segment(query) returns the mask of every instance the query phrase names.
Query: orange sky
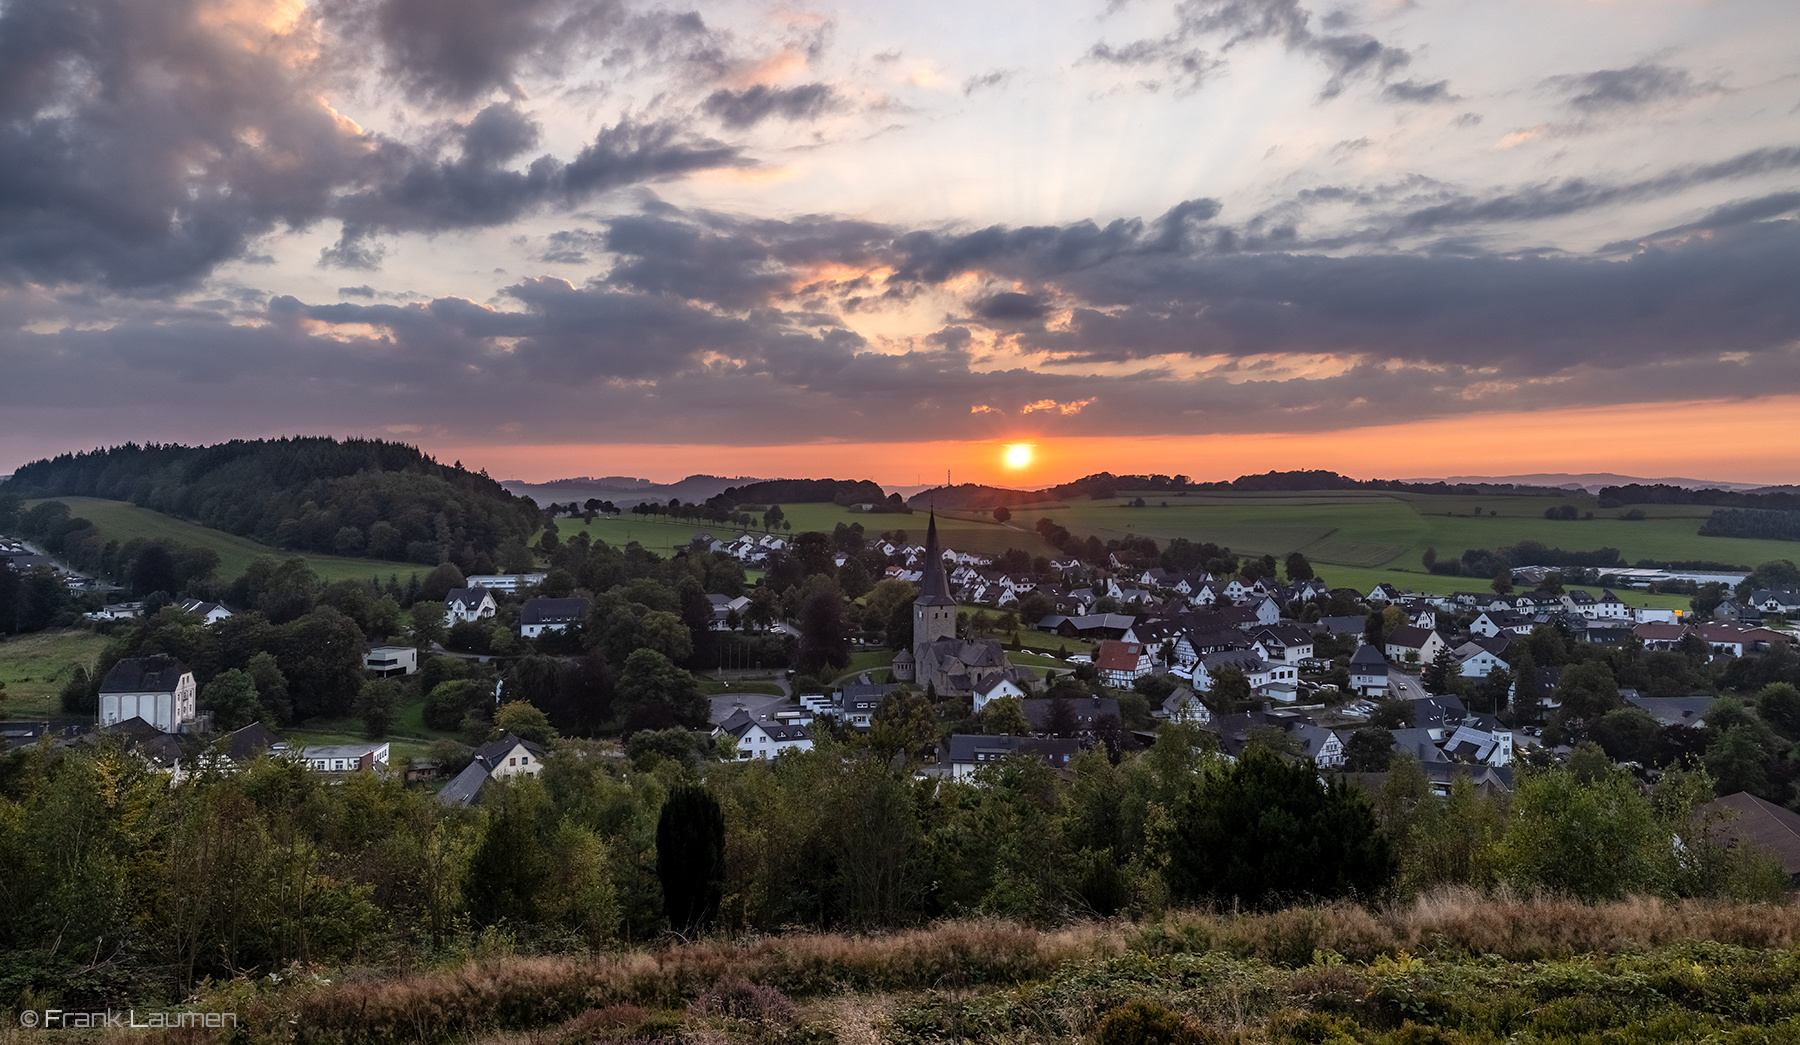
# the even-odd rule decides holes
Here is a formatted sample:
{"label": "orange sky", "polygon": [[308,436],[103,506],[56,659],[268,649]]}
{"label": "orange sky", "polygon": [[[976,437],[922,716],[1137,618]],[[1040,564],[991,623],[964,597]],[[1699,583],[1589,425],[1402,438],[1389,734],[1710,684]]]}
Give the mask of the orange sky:
{"label": "orange sky", "polygon": [[[1726,481],[1800,483],[1800,463],[1795,450],[1800,431],[1800,396],[1741,402],[1704,402],[1479,416],[1323,433],[1238,434],[1155,438],[1040,439],[1023,433],[1011,439],[975,442],[849,443],[748,446],[637,444],[519,446],[426,446],[442,460],[460,459],[471,468],[485,468],[496,478],[539,482],[573,476],[629,475],[669,482],[697,472],[725,476],[870,478],[889,486],[942,483],[948,468],[953,481],[1043,487],[1100,471],[1183,474],[1205,481],[1276,469],[1326,468],[1359,478],[1550,472],[1611,472],[1650,477],[1679,476]],[[1003,464],[1007,444],[1033,444],[1033,464],[1014,470]]]}

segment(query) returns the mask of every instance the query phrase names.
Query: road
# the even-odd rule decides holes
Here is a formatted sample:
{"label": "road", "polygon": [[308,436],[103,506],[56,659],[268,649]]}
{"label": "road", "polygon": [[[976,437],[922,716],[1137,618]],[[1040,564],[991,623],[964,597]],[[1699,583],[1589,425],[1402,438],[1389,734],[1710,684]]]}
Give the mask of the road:
{"label": "road", "polygon": [[1421,699],[1429,695],[1424,689],[1418,677],[1397,670],[1389,669],[1389,697],[1412,700]]}

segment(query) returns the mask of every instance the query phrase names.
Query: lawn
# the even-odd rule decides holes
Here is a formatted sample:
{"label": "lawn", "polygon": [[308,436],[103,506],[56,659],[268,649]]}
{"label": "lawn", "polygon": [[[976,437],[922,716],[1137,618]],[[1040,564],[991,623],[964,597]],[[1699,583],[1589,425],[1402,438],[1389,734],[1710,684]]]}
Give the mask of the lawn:
{"label": "lawn", "polygon": [[[420,699],[404,705],[387,737],[393,756],[417,759],[424,757],[434,741],[442,739],[461,740],[458,733],[434,730],[425,725],[422,718],[425,701]],[[368,741],[360,718],[349,717],[341,719],[311,719],[293,729],[280,730],[290,746],[305,746],[364,743]]]}
{"label": "lawn", "polygon": [[133,539],[162,540],[212,550],[220,556],[219,577],[230,581],[242,575],[253,559],[283,559],[299,555],[327,582],[348,579],[387,578],[394,574],[403,579],[416,572],[422,576],[429,568],[416,564],[283,551],[243,537],[180,520],[125,502],[83,497],[53,498],[68,505],[73,515],[91,520],[104,538],[125,543]]}
{"label": "lawn", "polygon": [[83,629],[65,629],[11,637],[0,642],[0,682],[4,682],[6,700],[0,716],[15,719],[34,719],[61,716],[60,693],[77,666],[91,668],[108,641],[104,636]]}

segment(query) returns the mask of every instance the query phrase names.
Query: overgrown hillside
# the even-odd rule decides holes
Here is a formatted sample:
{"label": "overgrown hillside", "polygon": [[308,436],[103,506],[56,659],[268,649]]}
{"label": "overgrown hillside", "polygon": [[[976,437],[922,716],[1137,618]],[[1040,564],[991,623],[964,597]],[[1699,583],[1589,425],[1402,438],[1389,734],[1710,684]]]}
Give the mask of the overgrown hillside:
{"label": "overgrown hillside", "polygon": [[1,490],[24,497],[88,496],[124,501],[284,549],[435,565],[445,558],[479,572],[494,569],[505,548],[522,545],[540,524],[536,504],[508,492],[484,474],[440,463],[412,446],[376,440],[298,437],[273,440],[237,440],[209,447],[130,444],[41,460],[22,466]]}

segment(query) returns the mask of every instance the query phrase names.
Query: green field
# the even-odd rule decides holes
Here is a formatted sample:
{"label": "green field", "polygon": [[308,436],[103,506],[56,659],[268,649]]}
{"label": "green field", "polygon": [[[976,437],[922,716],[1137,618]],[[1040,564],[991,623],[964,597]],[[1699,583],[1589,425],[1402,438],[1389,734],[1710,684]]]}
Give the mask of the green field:
{"label": "green field", "polygon": [[[1617,547],[1626,560],[1705,560],[1751,566],[1768,560],[1800,557],[1800,547],[1792,543],[1698,536],[1697,529],[1711,509],[1699,506],[1638,506],[1648,517],[1640,521],[1623,520],[1624,509],[1600,509],[1594,496],[1544,497],[1439,497],[1369,491],[1213,494],[1184,497],[1146,493],[1147,508],[1125,507],[1124,499],[1074,504],[1041,513],[1076,533],[1110,539],[1134,535],[1150,536],[1162,544],[1177,536],[1224,545],[1238,553],[1284,555],[1296,550],[1305,553],[1328,583],[1366,590],[1383,581],[1408,589],[1429,592],[1486,589],[1483,579],[1426,575],[1421,560],[1426,547],[1436,547],[1441,558],[1455,558],[1468,548],[1495,548],[1531,540],[1572,551]],[[1629,604],[1665,607],[1685,607],[1687,597],[1619,593]],[[1591,520],[1555,521],[1543,519],[1544,508],[1565,503],[1596,516]]]}
{"label": "green field", "polygon": [[[634,540],[648,550],[666,554],[688,545],[695,534],[705,531],[729,542],[739,531],[733,528],[693,522],[673,521],[663,517],[626,514],[584,522],[578,519],[558,520],[559,535],[565,540],[580,531],[619,548]],[[1021,548],[1036,556],[1052,556],[1059,554],[1030,528],[1036,517],[999,524],[990,517],[967,513],[941,513],[938,518],[940,538],[948,547],[984,555],[997,555],[1010,548]],[[838,523],[860,523],[871,541],[885,531],[904,530],[910,543],[923,544],[927,522],[925,514],[873,514],[854,511],[830,504],[782,505],[785,517],[792,523],[792,533],[811,531],[831,533]],[[750,532],[761,535],[760,523]]]}
{"label": "green field", "polygon": [[428,569],[417,564],[281,551],[252,540],[177,519],[125,502],[83,497],[52,498],[68,505],[73,515],[91,520],[104,538],[125,543],[133,539],[160,540],[211,550],[220,556],[219,578],[230,581],[242,575],[252,561],[258,558],[281,559],[297,556],[306,559],[316,573],[327,582],[348,579],[360,580],[397,575],[403,579],[415,572],[422,574]]}
{"label": "green field", "polygon": [[15,719],[32,719],[61,716],[59,694],[77,666],[91,668],[109,640],[95,632],[78,629],[66,629],[10,637],[0,642],[0,682],[4,682],[6,700],[0,711],[0,717]]}
{"label": "green field", "polygon": [[[441,739],[461,740],[457,733],[433,730],[425,725],[422,718],[425,701],[420,699],[403,706],[387,737],[393,756],[415,759],[424,757],[432,742]],[[366,739],[361,719],[352,717],[334,720],[318,719],[308,720],[299,727],[282,731],[290,746],[364,743]]]}

